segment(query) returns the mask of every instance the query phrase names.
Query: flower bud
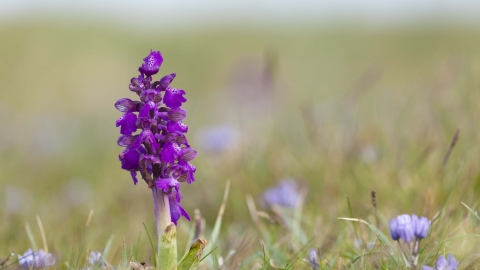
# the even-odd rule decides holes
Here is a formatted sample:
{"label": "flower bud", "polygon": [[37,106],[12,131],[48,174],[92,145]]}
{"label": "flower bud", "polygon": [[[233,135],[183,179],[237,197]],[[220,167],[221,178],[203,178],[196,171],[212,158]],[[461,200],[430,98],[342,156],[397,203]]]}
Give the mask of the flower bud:
{"label": "flower bud", "polygon": [[417,238],[422,239],[426,237],[428,233],[429,228],[431,223],[432,222],[425,217],[421,217],[419,218],[415,215],[412,216],[412,217],[414,232],[414,234]]}
{"label": "flower bud", "polygon": [[183,148],[181,154],[182,159],[184,162],[188,162],[194,159],[197,155],[198,154],[197,151],[191,148],[187,147],[188,148]]}
{"label": "flower bud", "polygon": [[174,109],[172,109],[168,112],[167,116],[169,120],[176,122],[181,121],[186,118],[186,110],[180,107]]}
{"label": "flower bud", "polygon": [[136,106],[134,102],[131,100],[127,98],[121,98],[114,104],[118,111],[125,112],[134,110]]}

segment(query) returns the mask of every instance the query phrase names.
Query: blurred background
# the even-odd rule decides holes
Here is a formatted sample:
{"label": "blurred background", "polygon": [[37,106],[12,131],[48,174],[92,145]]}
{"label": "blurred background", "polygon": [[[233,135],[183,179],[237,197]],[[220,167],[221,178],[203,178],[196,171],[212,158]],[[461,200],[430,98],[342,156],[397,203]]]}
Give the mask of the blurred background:
{"label": "blurred background", "polygon": [[[369,190],[376,189],[378,208],[384,220],[401,213],[415,213],[432,217],[448,201],[453,216],[461,201],[476,206],[480,189],[479,157],[480,45],[480,1],[261,1],[54,1],[0,1],[0,256],[30,247],[24,224],[29,223],[35,236],[40,240],[36,216],[42,219],[48,244],[54,252],[76,246],[82,237],[89,212],[95,210],[86,236],[89,249],[101,250],[109,238],[114,235],[114,247],[120,247],[122,238],[142,250],[149,250],[142,222],[153,232],[154,226],[151,192],[143,181],[134,187],[128,172],[121,170],[118,155],[122,148],[115,143],[120,133],[114,122],[122,115],[112,106],[120,97],[136,98],[128,89],[130,78],[137,75],[137,68],[151,49],[161,51],[165,59],[158,77],[177,72],[173,87],[185,89],[189,142],[200,153],[193,163],[197,166],[196,183],[182,186],[183,205],[192,218],[194,209],[200,209],[210,231],[218,212],[227,180],[232,180],[221,236],[226,247],[253,226],[245,198],[250,195],[262,210],[261,192],[290,177],[307,190],[305,223],[314,237],[349,226],[338,221],[336,217],[349,215],[345,195],[349,196],[356,217],[371,220],[373,215]],[[442,165],[456,129],[460,129],[459,139],[446,166]],[[179,241],[185,245],[186,233],[193,224],[181,219],[179,226]]]}

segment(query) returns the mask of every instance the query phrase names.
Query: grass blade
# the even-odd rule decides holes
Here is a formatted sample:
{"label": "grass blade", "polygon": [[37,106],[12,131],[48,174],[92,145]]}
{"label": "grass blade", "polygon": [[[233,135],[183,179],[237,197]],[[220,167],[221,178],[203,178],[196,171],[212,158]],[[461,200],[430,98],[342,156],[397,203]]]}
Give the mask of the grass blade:
{"label": "grass blade", "polygon": [[31,246],[33,250],[38,250],[37,246],[35,242],[34,236],[32,232],[28,223],[25,223],[25,226],[26,230]]}
{"label": "grass blade", "polygon": [[153,253],[154,259],[154,265],[156,269],[158,265],[158,260],[157,255],[153,241],[151,237],[145,224],[143,223],[145,229],[149,240],[150,242]]}
{"label": "grass blade", "polygon": [[477,212],[478,211],[476,211],[468,206],[463,202],[461,202],[462,205],[467,208],[472,215],[479,221],[480,221],[480,217]]}
{"label": "grass blade", "polygon": [[361,219],[355,218],[351,218],[339,217],[338,219],[344,220],[351,221],[359,222],[367,225],[374,233],[377,237],[378,240],[383,244],[387,246],[391,249],[395,249],[393,245],[387,237],[379,230],[374,226],[370,224],[366,221]]}
{"label": "grass blade", "polygon": [[215,244],[218,239],[219,234],[221,228],[223,215],[226,207],[226,203],[228,198],[230,185],[230,180],[228,180],[225,188],[223,200],[219,210],[215,224],[212,233],[211,237],[211,241],[207,254],[211,254],[214,250]]}
{"label": "grass blade", "polygon": [[122,253],[122,264],[123,269],[126,269],[127,265],[127,253],[126,249],[125,238],[123,238]]}

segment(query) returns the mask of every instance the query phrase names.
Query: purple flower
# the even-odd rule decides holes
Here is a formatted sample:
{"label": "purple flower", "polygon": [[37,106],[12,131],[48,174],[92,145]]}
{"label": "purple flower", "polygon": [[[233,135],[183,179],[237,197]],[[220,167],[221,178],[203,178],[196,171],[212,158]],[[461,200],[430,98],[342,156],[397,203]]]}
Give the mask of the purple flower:
{"label": "purple flower", "polygon": [[207,152],[211,153],[216,154],[236,148],[239,144],[241,135],[239,129],[235,126],[227,124],[220,125],[209,127],[204,127],[197,131],[197,138],[198,144],[202,146],[204,151],[201,152]]}
{"label": "purple flower", "polygon": [[[171,219],[176,223],[179,218],[183,216],[189,219],[188,215],[180,205],[181,196],[179,191],[181,182],[191,183],[195,180],[194,175],[196,168],[189,162],[197,156],[197,152],[190,146],[184,134],[188,131],[188,126],[182,122],[186,117],[186,110],[180,107],[186,100],[184,90],[174,88],[170,86],[176,74],[172,73],[156,81],[151,77],[158,72],[163,60],[161,53],[157,51],[151,51],[139,68],[140,75],[130,79],[129,89],[140,97],[138,101],[127,98],[121,98],[115,104],[116,109],[124,113],[116,122],[117,127],[120,127],[121,136],[117,139],[117,144],[125,149],[118,155],[122,169],[129,171],[134,183],[138,183],[137,174],[138,171],[150,188],[154,188],[160,190],[168,195],[171,201]],[[139,128],[140,132],[136,133]]]}
{"label": "purple flower", "polygon": [[116,122],[117,127],[121,126],[120,134],[124,135],[130,135],[136,131],[137,129],[136,123],[137,117],[134,113],[128,112],[127,112],[119,118]]}
{"label": "purple flower", "polygon": [[412,220],[413,224],[414,234],[418,239],[422,239],[426,237],[428,233],[429,228],[431,223],[432,222],[425,217],[420,217],[419,219],[416,215],[412,215]]}
{"label": "purple flower", "polygon": [[118,138],[117,143],[119,146],[126,147],[130,146],[137,138],[138,136],[127,135],[123,135]]}
{"label": "purple flower", "polygon": [[176,158],[180,155],[181,151],[181,149],[179,145],[174,142],[167,142],[162,149],[160,154],[162,162],[169,163],[171,164],[175,162]]}
{"label": "purple flower", "polygon": [[317,253],[315,249],[312,248],[310,251],[309,256],[309,261],[310,265],[313,270],[316,270],[320,268],[320,266]]}
{"label": "purple flower", "polygon": [[101,252],[95,251],[91,251],[88,258],[88,261],[90,265],[94,265],[101,264],[102,262]]}
{"label": "purple flower", "polygon": [[167,75],[160,79],[158,88],[157,89],[161,91],[165,91],[169,86],[173,80],[176,76],[176,73],[172,73],[172,74]]}
{"label": "purple flower", "polygon": [[194,174],[196,171],[196,167],[188,162],[180,161],[178,163],[169,167],[168,174],[178,179],[179,182],[186,182],[190,184],[195,181]]}
{"label": "purple flower", "polygon": [[191,220],[189,216],[180,204],[181,195],[179,193],[173,192],[169,194],[170,213],[171,217],[171,221],[177,226],[177,222],[181,216],[184,216],[187,220]]}
{"label": "purple flower", "polygon": [[192,148],[188,147],[186,147],[181,149],[181,153],[180,155],[183,162],[188,162],[194,159],[197,155],[198,154],[197,151]]}
{"label": "purple flower", "polygon": [[266,190],[262,196],[264,201],[270,206],[275,205],[282,206],[290,208],[295,208],[296,205],[301,197],[300,193],[298,189],[297,184],[293,179],[290,179],[282,181],[276,186]]}
{"label": "purple flower", "polygon": [[127,112],[135,110],[136,107],[134,102],[131,100],[127,98],[121,98],[115,103],[115,107],[120,111],[123,112]]}
{"label": "purple flower", "polygon": [[391,220],[390,221],[389,226],[391,238],[396,241],[400,238],[400,233],[399,229],[398,220],[399,219],[395,218]]}
{"label": "purple flower", "polygon": [[170,178],[165,178],[157,179],[155,183],[157,188],[160,190],[162,190],[167,193],[170,192],[170,189],[173,188],[177,191],[178,191],[180,187],[180,183],[175,179],[172,177],[168,177]]}
{"label": "purple flower", "polygon": [[121,162],[121,167],[122,169],[130,171],[135,170],[135,171],[139,169],[139,164],[140,154],[138,150],[134,148],[130,147],[129,147],[122,151],[119,155],[119,159]]}
{"label": "purple flower", "polygon": [[175,132],[182,133],[187,133],[188,131],[188,126],[183,123],[184,122],[179,121],[177,122],[170,122],[167,124],[167,128],[168,132],[173,133],[177,133]]}
{"label": "purple flower", "polygon": [[183,108],[179,107],[178,108],[172,109],[167,113],[167,118],[171,121],[175,122],[182,121],[186,116],[186,112]]}
{"label": "purple flower", "polygon": [[139,113],[138,118],[142,119],[145,118],[151,118],[150,112],[152,112],[154,115],[156,112],[156,104],[152,101],[146,103],[145,104]]}
{"label": "purple flower", "polygon": [[18,254],[19,263],[22,268],[27,269],[33,269],[50,267],[54,265],[55,263],[55,259],[52,254],[46,252],[42,250],[37,251],[33,251],[29,248],[22,256]]}
{"label": "purple flower", "polygon": [[405,243],[409,243],[413,241],[415,236],[414,234],[414,230],[412,221],[412,217],[408,215],[400,215],[390,221],[390,234],[393,240],[398,240],[400,237]]}
{"label": "purple flower", "polygon": [[456,270],[459,264],[459,262],[457,262],[454,256],[450,254],[447,258],[446,260],[442,254],[437,260],[436,267],[433,268],[428,266],[423,266],[423,270]]}
{"label": "purple flower", "polygon": [[[196,172],[196,167],[192,164],[185,162],[179,162],[180,165],[183,166],[183,167],[186,172],[186,174],[184,174],[187,183],[190,184],[195,181],[194,173]],[[180,178],[182,178],[181,176]],[[182,180],[184,180],[183,178]]]}
{"label": "purple flower", "polygon": [[185,93],[185,91],[181,89],[171,88],[173,87],[168,87],[165,91],[164,101],[166,106],[173,109],[179,107],[183,104],[182,103],[188,101],[183,96]]}
{"label": "purple flower", "polygon": [[160,67],[163,62],[163,58],[160,52],[158,51],[151,51],[149,55],[143,59],[144,61],[140,67],[139,68],[139,72],[146,75],[147,77],[156,74],[159,70]]}
{"label": "purple flower", "polygon": [[390,234],[393,240],[397,240],[401,238],[405,243],[409,243],[414,240],[415,236],[418,239],[422,239],[426,237],[431,223],[426,217],[421,217],[419,218],[415,215],[410,216],[408,215],[400,215],[390,221]]}

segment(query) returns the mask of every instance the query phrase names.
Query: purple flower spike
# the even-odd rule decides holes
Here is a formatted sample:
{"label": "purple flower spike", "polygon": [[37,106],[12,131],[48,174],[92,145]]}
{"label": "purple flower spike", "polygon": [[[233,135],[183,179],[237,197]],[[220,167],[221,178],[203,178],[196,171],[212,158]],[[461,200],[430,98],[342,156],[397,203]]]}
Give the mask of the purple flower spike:
{"label": "purple flower spike", "polygon": [[429,228],[431,223],[432,222],[425,217],[420,217],[419,219],[416,215],[412,215],[412,219],[414,230],[414,234],[417,238],[422,239],[426,237],[428,233]]}
{"label": "purple flower spike", "polygon": [[158,72],[160,67],[163,62],[163,58],[160,52],[158,51],[151,51],[149,55],[143,59],[144,61],[139,69],[139,71],[147,76],[151,76],[157,73]]}
{"label": "purple flower spike", "polygon": [[[182,122],[186,117],[187,113],[181,106],[186,100],[184,90],[173,88],[170,85],[175,77],[175,73],[170,74],[156,81],[152,76],[158,72],[163,62],[163,57],[159,51],[151,51],[139,68],[140,74],[129,81],[129,89],[140,97],[138,101],[127,98],[121,98],[115,103],[115,107],[125,114],[116,121],[116,126],[120,128],[121,135],[117,141],[118,145],[125,148],[119,155],[122,170],[128,170],[135,185],[138,181],[137,176],[138,172],[151,189],[161,190],[161,193],[154,191],[155,196],[168,196],[170,201],[171,220],[176,224],[181,215],[189,219],[188,215],[180,205],[180,182],[192,183],[195,179],[194,175],[196,171],[195,166],[189,163],[197,156],[197,152],[191,148],[185,135],[188,130],[188,126]],[[157,218],[157,231],[161,236],[159,222]],[[158,200],[154,199],[155,207],[158,207]]]}
{"label": "purple flower spike", "polygon": [[182,96],[185,94],[185,91],[181,89],[171,88],[173,87],[168,87],[165,91],[164,101],[166,106],[173,109],[179,107],[183,104],[182,103],[187,101],[188,100]]}

